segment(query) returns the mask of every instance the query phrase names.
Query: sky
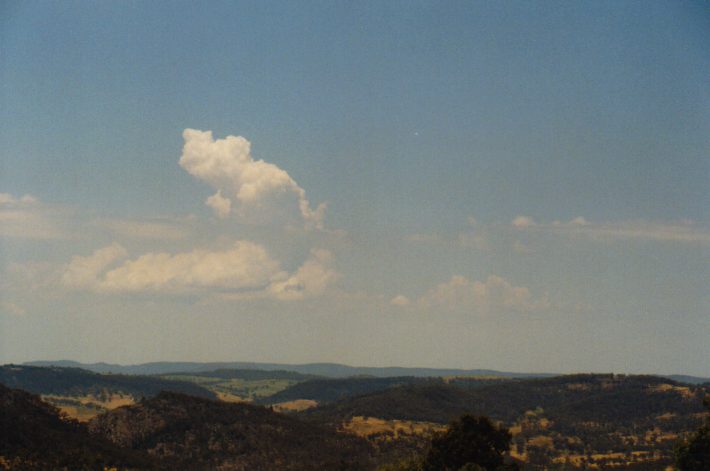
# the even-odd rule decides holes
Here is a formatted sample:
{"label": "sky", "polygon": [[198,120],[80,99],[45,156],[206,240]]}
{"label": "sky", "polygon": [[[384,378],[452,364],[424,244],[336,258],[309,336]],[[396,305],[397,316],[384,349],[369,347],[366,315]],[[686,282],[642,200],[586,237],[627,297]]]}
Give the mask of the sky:
{"label": "sky", "polygon": [[352,365],[481,368],[523,372],[600,372],[710,375],[710,9],[701,1],[493,2],[361,2],[9,1],[0,2],[0,363],[50,359],[122,363],[190,361],[338,362]]}

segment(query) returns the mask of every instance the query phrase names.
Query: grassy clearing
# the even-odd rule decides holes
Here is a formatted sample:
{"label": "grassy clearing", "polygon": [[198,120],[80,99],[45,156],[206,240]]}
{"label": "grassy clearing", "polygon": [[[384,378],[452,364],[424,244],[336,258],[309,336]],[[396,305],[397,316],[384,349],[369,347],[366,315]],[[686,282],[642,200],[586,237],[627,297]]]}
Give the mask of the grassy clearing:
{"label": "grassy clearing", "polygon": [[695,397],[695,393],[687,386],[679,386],[668,384],[661,384],[648,388],[652,392],[666,392],[670,391],[674,392],[687,399],[691,399]]}
{"label": "grassy clearing", "polygon": [[289,401],[276,404],[273,405],[274,410],[281,412],[297,412],[309,409],[318,405],[318,402],[314,400],[304,399],[299,399],[297,400]]}
{"label": "grassy clearing", "polygon": [[111,394],[105,394],[100,397],[95,395],[71,396],[45,395],[42,399],[56,406],[69,417],[85,422],[103,412],[117,408],[122,406],[134,404],[136,402],[134,397],[127,394],[113,393]]}
{"label": "grassy clearing", "polygon": [[276,379],[251,380],[235,378],[224,378],[184,374],[174,374],[172,375],[161,375],[162,378],[167,379],[192,382],[212,391],[216,393],[220,399],[230,402],[238,402],[251,401],[257,398],[269,396],[285,389],[297,383],[297,380]]}
{"label": "grassy clearing", "polygon": [[397,439],[407,435],[421,435],[428,436],[436,432],[445,430],[446,426],[429,422],[423,422],[400,420],[388,420],[371,417],[356,416],[346,422],[342,426],[343,430],[365,438],[371,438],[378,435],[390,435],[393,439]]}

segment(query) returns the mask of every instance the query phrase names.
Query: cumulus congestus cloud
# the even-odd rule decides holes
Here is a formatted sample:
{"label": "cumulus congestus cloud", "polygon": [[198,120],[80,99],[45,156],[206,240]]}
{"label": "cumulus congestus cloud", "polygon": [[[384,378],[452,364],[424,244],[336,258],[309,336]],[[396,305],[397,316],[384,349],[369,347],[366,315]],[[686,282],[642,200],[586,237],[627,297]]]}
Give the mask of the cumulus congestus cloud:
{"label": "cumulus congestus cloud", "polygon": [[263,223],[278,221],[292,222],[299,219],[309,228],[322,229],[325,207],[323,203],[312,209],[304,191],[286,171],[273,164],[260,160],[255,160],[251,155],[250,142],[243,137],[230,135],[223,139],[214,139],[211,131],[203,131],[192,129],[185,129],[183,133],[184,143],[183,151],[179,163],[188,173],[212,186],[217,192],[205,200],[219,218],[235,215],[246,222]]}
{"label": "cumulus congestus cloud", "polygon": [[[282,300],[296,300],[319,296],[341,276],[333,267],[333,255],[327,250],[313,249],[300,266],[286,271],[262,244],[247,240],[236,240],[226,247],[222,245],[218,248],[197,248],[175,253],[149,251],[132,258],[126,249],[117,242],[96,250],[89,255],[77,255],[61,269],[61,283],[65,288],[103,293],[187,293],[205,296],[215,295],[234,300],[268,298]],[[183,132],[184,146],[179,163],[188,173],[212,186],[217,191],[205,201],[219,218],[236,217],[242,222],[302,226],[311,229],[323,229],[324,204],[312,209],[303,189],[283,170],[276,165],[252,158],[249,141],[242,137],[230,136],[223,139],[214,139],[211,132],[187,129]],[[154,222],[111,221],[101,225],[109,227],[114,235],[133,236],[137,234],[171,240],[188,237],[189,233],[180,229],[179,225]]]}

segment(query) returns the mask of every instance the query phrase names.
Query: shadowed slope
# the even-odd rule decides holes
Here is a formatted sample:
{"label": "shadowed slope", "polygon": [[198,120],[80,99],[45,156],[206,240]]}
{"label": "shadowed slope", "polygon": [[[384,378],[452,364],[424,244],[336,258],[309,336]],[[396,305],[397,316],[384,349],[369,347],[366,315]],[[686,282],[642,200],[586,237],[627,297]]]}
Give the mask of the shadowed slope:
{"label": "shadowed slope", "polygon": [[333,469],[353,470],[370,469],[370,448],[364,440],[276,413],[267,408],[246,404],[224,403],[172,393],[163,393],[134,405],[120,408],[97,417],[88,424],[91,433],[104,437],[119,445],[145,451],[180,469],[209,469],[218,467],[225,470],[310,470]]}

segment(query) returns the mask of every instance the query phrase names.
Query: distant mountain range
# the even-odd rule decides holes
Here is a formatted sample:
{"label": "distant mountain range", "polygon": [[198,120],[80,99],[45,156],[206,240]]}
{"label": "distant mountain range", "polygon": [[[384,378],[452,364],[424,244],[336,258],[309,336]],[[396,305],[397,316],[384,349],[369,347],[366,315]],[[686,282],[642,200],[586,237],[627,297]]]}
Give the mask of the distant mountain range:
{"label": "distant mountain range", "polygon": [[544,373],[516,373],[482,369],[448,369],[426,368],[388,367],[356,367],[333,363],[288,364],[272,363],[242,362],[153,362],[134,365],[123,365],[103,363],[95,363],[87,364],[69,360],[60,360],[56,361],[37,361],[24,363],[31,366],[43,366],[76,367],[100,373],[148,375],[212,371],[222,369],[232,369],[274,371],[278,370],[295,372],[301,374],[334,378],[343,378],[355,376],[390,377],[412,376],[417,377],[467,376],[493,376],[523,378],[550,377],[556,375]]}
{"label": "distant mountain range", "polygon": [[[287,364],[277,363],[237,362],[152,362],[133,365],[124,365],[104,363],[84,363],[68,360],[58,360],[54,361],[36,361],[23,363],[26,365],[43,366],[76,367],[99,373],[146,375],[198,372],[205,372],[223,369],[259,370],[272,371],[289,371],[307,375],[335,378],[344,378],[356,376],[387,377],[402,377],[483,376],[517,378],[542,378],[558,376],[556,373],[520,373],[483,369],[454,369],[391,367],[356,367],[334,363]],[[677,381],[690,384],[710,383],[710,378],[685,375],[658,375]]]}

